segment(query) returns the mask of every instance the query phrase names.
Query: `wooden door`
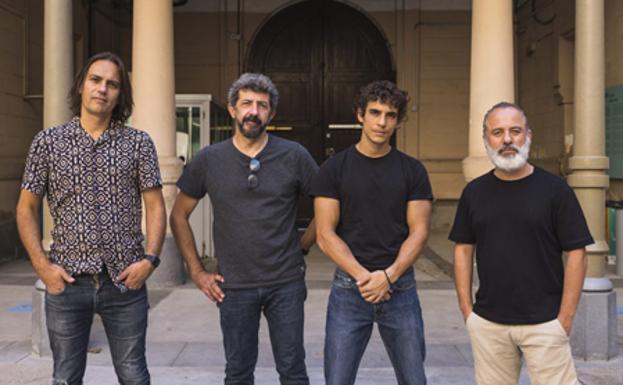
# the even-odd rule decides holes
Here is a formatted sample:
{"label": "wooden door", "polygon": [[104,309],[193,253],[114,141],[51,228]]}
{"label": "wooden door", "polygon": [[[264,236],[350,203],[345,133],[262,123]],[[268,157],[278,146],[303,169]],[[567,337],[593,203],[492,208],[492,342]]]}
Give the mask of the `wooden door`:
{"label": "wooden door", "polygon": [[[345,4],[327,0],[310,0],[293,5],[275,14],[260,30],[255,37],[247,56],[245,71],[260,72],[271,77],[281,94],[276,116],[271,125],[275,129],[272,133],[300,143],[305,146],[319,164],[333,154],[353,144],[359,139],[360,129],[356,128],[357,121],[353,112],[353,102],[355,94],[362,85],[374,80],[395,80],[388,45],[381,33],[365,15]],[[311,217],[311,200],[300,204],[299,217],[302,221]]]}

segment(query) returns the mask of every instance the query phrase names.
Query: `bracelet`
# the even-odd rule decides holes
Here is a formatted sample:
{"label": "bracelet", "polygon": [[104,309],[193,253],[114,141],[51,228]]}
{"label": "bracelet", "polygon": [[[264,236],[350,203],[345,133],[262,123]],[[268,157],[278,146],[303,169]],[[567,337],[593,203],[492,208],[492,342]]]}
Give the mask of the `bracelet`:
{"label": "bracelet", "polygon": [[385,269],[384,268],[383,272],[389,285],[391,286],[392,283]]}

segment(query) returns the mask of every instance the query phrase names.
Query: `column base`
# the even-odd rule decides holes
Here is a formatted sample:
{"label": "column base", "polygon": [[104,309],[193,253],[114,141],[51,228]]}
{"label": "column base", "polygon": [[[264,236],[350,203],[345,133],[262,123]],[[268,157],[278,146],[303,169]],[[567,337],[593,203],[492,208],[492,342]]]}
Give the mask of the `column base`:
{"label": "column base", "polygon": [[483,156],[470,156],[466,158],[462,161],[463,170],[463,174],[467,182],[468,182],[490,171],[494,167],[487,155]]}
{"label": "column base", "polygon": [[149,287],[169,287],[181,285],[186,281],[186,271],[184,262],[171,235],[164,236],[165,237],[160,257],[161,261],[160,265],[152,274],[149,278],[147,283]]}
{"label": "column base", "polygon": [[31,335],[32,351],[33,355],[40,357],[51,357],[52,355],[47,328],[45,309],[45,286],[39,278],[35,285],[32,295],[32,331]]}
{"label": "column base", "polygon": [[608,360],[616,356],[617,326],[616,303],[616,294],[614,291],[604,292],[585,292],[582,293],[575,317],[571,337],[571,345],[573,356],[576,358],[586,360]]}

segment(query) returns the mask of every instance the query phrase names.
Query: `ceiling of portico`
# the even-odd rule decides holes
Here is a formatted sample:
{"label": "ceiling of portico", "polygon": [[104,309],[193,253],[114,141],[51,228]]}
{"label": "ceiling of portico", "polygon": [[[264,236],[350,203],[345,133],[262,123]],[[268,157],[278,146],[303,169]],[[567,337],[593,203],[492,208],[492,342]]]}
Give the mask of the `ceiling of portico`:
{"label": "ceiling of portico", "polygon": [[[471,0],[406,0],[397,2],[393,0],[335,0],[362,8],[369,12],[394,11],[397,5],[402,9],[401,3],[404,4],[404,9],[408,10],[412,9],[433,10],[467,10],[471,8]],[[189,0],[183,5],[175,7],[175,12],[187,12],[191,13],[200,12],[220,12],[226,9],[233,10],[237,9],[238,0]],[[245,12],[254,13],[269,13],[278,8],[283,7],[298,2],[290,0],[240,0],[241,9]]]}

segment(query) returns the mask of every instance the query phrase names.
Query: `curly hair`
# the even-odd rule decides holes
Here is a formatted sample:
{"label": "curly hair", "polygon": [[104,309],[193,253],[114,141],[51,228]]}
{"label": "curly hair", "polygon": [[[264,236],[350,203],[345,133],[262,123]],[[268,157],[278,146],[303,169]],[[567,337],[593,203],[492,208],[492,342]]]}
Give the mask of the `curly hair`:
{"label": "curly hair", "polygon": [[244,73],[233,83],[228,92],[228,102],[231,106],[235,106],[239,98],[239,90],[250,90],[252,91],[269,94],[271,111],[273,112],[276,110],[279,100],[279,94],[277,88],[269,77],[263,74],[255,73]]}
{"label": "curly hair", "polygon": [[75,77],[71,88],[68,95],[68,100],[72,113],[76,116],[80,116],[82,103],[82,97],[81,93],[87,73],[93,63],[102,60],[110,61],[117,66],[120,80],[120,92],[118,101],[112,112],[111,120],[124,123],[132,115],[133,104],[132,89],[129,77],[121,58],[115,54],[110,52],[102,52],[92,56]]}
{"label": "curly hair", "polygon": [[354,103],[354,113],[357,115],[364,114],[369,102],[374,101],[390,105],[398,110],[398,123],[402,122],[406,119],[407,105],[409,100],[408,93],[398,88],[393,82],[384,80],[380,81],[375,81],[360,88],[359,94],[356,97]]}

